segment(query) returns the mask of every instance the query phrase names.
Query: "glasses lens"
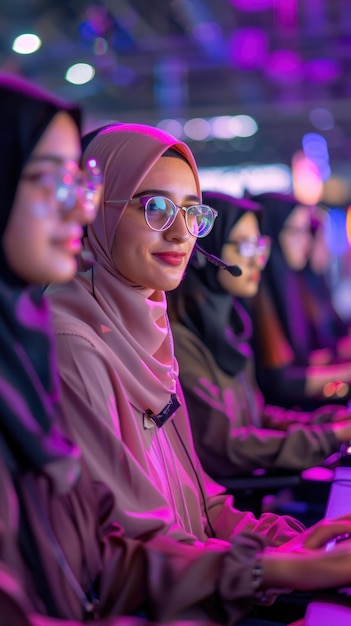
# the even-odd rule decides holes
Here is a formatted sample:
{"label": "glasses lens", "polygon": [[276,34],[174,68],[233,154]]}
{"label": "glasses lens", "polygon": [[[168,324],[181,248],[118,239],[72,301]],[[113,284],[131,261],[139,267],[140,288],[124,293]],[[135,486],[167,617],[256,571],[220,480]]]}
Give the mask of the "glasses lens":
{"label": "glasses lens", "polygon": [[87,213],[92,214],[97,210],[100,201],[103,185],[102,175],[99,167],[95,159],[90,159],[87,163],[83,171],[82,177],[83,181],[82,190],[83,188],[83,199],[84,209]]}
{"label": "glasses lens", "polygon": [[216,216],[211,208],[206,205],[197,205],[186,208],[186,219],[187,227],[190,233],[194,236],[199,238],[204,237],[209,234],[213,226],[214,222]]}
{"label": "glasses lens", "polygon": [[54,176],[56,188],[56,196],[57,200],[65,211],[68,211],[72,209],[76,200],[74,191],[78,169],[78,165],[72,162],[67,165],[56,172]]}
{"label": "glasses lens", "polygon": [[258,248],[257,247],[258,243],[256,241],[248,240],[244,240],[238,243],[239,250],[239,254],[244,257],[247,258],[251,258],[255,256],[258,252]]}
{"label": "glasses lens", "polygon": [[76,163],[69,163],[57,173],[55,177],[56,187],[56,197],[65,212],[73,209],[78,199],[84,210],[91,216],[97,209],[101,195],[102,187],[102,175],[95,159],[91,159],[85,166],[84,170],[80,170]]}
{"label": "glasses lens", "polygon": [[148,199],[145,205],[145,219],[150,228],[157,231],[165,230],[171,224],[176,212],[176,207],[172,201],[167,198],[159,196],[155,197],[152,197]]}
{"label": "glasses lens", "polygon": [[238,250],[240,255],[245,258],[252,258],[256,256],[260,257],[261,262],[267,262],[270,252],[270,239],[267,237],[261,237],[256,240],[244,240],[238,243]]}

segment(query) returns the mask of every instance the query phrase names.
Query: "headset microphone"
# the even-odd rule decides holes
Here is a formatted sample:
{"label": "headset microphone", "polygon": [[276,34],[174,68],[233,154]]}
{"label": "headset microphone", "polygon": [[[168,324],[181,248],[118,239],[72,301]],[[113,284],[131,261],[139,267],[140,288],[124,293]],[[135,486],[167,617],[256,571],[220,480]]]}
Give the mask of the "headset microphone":
{"label": "headset microphone", "polygon": [[226,270],[235,277],[239,277],[242,273],[242,271],[240,267],[236,265],[231,266],[226,263],[221,259],[209,253],[202,248],[201,248],[197,242],[195,245],[195,249],[204,256],[207,260],[218,268]]}

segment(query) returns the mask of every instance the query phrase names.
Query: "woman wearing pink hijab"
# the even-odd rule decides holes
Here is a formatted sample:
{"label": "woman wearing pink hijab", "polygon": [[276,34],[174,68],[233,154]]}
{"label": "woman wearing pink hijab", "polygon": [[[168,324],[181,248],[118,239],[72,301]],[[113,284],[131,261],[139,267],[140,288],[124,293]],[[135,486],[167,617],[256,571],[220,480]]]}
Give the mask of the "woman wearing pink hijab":
{"label": "woman wearing pink hijab", "polygon": [[[84,242],[85,253],[91,257],[91,263],[67,285],[49,288],[57,340],[64,412],[94,479],[106,483],[115,495],[115,504],[110,518],[123,525],[127,536],[146,540],[163,535],[190,546],[231,548],[236,557],[231,563],[228,585],[239,594],[232,601],[233,611],[237,600],[238,616],[242,611],[242,598],[247,609],[257,601],[257,588],[267,591],[270,598],[286,588],[302,589],[341,584],[333,579],[330,555],[319,548],[342,527],[351,525],[348,521],[320,525],[308,531],[295,519],[266,514],[257,519],[251,513],[238,511],[222,488],[206,476],[195,454],[186,407],[178,378],[178,368],[173,349],[173,341],[167,317],[165,291],[175,289],[181,280],[197,239],[211,231],[217,212],[202,203],[197,167],[190,149],[183,143],[161,130],[139,124],[117,124],[98,130],[84,151],[83,160],[97,159],[104,174],[105,186],[98,217],[88,228]],[[351,577],[345,570],[338,576],[345,582]],[[302,547],[304,553],[290,555],[290,551]],[[311,575],[304,575],[307,556]]]}

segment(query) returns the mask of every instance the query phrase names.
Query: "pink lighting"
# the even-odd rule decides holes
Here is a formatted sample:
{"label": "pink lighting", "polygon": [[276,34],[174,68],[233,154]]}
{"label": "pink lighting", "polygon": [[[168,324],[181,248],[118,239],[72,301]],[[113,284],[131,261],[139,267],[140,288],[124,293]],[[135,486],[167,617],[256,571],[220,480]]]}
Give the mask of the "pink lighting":
{"label": "pink lighting", "polygon": [[298,4],[297,0],[275,0],[274,5],[274,14],[276,23],[278,27],[289,28],[296,28],[298,21]]}
{"label": "pink lighting", "polygon": [[313,206],[319,202],[322,196],[323,188],[323,184],[319,170],[316,164],[305,156],[304,151],[298,151],[293,155],[292,160],[293,192],[296,198],[304,204]]}
{"label": "pink lighting", "polygon": [[266,71],[269,77],[276,82],[287,83],[298,82],[301,78],[301,60],[299,55],[295,52],[291,50],[277,50],[271,54],[268,62]]}
{"label": "pink lighting", "polygon": [[267,10],[272,8],[275,0],[231,0],[231,2],[234,6],[242,11],[249,12],[255,12]]}
{"label": "pink lighting", "polygon": [[268,43],[267,34],[262,30],[258,28],[242,28],[235,31],[232,35],[229,41],[229,55],[232,62],[235,66],[249,69],[252,68],[262,67],[266,62]]}

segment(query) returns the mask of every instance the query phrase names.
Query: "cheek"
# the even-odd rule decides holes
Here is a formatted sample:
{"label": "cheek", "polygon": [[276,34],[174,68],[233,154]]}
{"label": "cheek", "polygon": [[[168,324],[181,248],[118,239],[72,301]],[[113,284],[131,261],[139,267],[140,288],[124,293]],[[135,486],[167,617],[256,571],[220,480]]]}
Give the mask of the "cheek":
{"label": "cheek", "polygon": [[243,297],[255,295],[258,286],[256,282],[248,280],[248,279],[244,270],[243,273],[240,277],[233,278],[233,289],[232,294],[239,297]]}
{"label": "cheek", "polygon": [[7,260],[9,266],[15,274],[24,279],[32,278],[35,282],[35,276],[31,275],[39,269],[43,269],[45,263],[50,263],[50,258],[45,259],[43,258],[46,246],[46,238],[38,229],[33,227],[33,224],[28,223],[28,228],[24,229],[24,224],[21,225],[21,228],[10,230],[7,237],[4,240],[4,247]]}
{"label": "cheek", "polygon": [[232,295],[237,295],[238,281],[242,282],[242,276],[237,278],[232,276],[228,271],[224,270],[220,270],[217,275],[217,279],[222,288],[228,293]]}
{"label": "cheek", "polygon": [[136,228],[131,235],[129,229],[119,229],[114,241],[112,251],[112,259],[114,267],[123,275],[130,278],[134,277],[147,267],[148,250],[150,246],[148,239],[148,233],[142,232],[138,232]]}

